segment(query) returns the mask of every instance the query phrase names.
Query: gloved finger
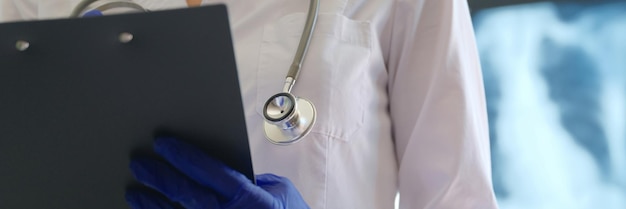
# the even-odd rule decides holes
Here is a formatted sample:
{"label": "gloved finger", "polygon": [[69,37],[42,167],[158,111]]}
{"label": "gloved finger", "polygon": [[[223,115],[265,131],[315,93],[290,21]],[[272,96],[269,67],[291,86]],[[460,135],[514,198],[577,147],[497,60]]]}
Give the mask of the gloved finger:
{"label": "gloved finger", "polygon": [[252,184],[244,175],[228,167],[221,162],[210,157],[199,149],[181,141],[173,138],[157,138],[154,143],[155,151],[161,155],[175,167],[188,176],[200,184],[211,188],[228,201],[235,197],[241,188],[246,184]]}
{"label": "gloved finger", "polygon": [[167,200],[161,196],[154,194],[150,192],[135,190],[127,190],[125,196],[127,203],[134,209],[175,209],[175,207]]}
{"label": "gloved finger", "polygon": [[279,176],[272,174],[266,173],[268,174],[262,174],[254,176],[256,177],[257,185],[262,188],[267,189],[265,190],[270,189],[274,187],[285,185],[292,185],[291,181],[288,179],[284,177]]}
{"label": "gloved finger", "polygon": [[260,187],[271,195],[276,199],[280,200],[287,203],[299,203],[297,205],[306,205],[303,200],[300,194],[293,184],[289,179],[284,177],[271,174],[262,174],[256,176],[257,184]]}
{"label": "gloved finger", "polygon": [[166,164],[153,159],[145,158],[136,158],[131,161],[130,166],[132,172],[136,179],[141,183],[160,192],[172,201],[179,203],[188,209],[203,208],[219,208],[219,204],[216,197],[212,192],[193,181]]}
{"label": "gloved finger", "polygon": [[300,209],[308,209],[308,206],[290,180],[284,177],[278,176],[271,174],[264,174],[256,176],[258,186],[252,185],[247,185],[242,190],[239,197],[235,197],[232,201],[222,205],[224,209],[251,208],[271,208],[275,209],[279,208]]}

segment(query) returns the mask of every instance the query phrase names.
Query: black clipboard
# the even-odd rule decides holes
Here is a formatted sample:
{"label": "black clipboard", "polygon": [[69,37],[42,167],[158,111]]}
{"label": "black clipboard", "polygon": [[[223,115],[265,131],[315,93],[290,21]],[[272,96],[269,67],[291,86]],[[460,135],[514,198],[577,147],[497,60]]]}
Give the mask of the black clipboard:
{"label": "black clipboard", "polygon": [[[98,209],[127,208],[124,198],[125,189],[134,182],[128,166],[132,154],[151,154],[153,138],[158,134],[178,137],[197,145],[254,181],[247,134],[227,12],[224,4],[198,8],[86,18],[21,22],[0,24],[0,208],[61,208],[65,209],[82,208]],[[28,47],[15,45],[20,41],[28,42]]]}

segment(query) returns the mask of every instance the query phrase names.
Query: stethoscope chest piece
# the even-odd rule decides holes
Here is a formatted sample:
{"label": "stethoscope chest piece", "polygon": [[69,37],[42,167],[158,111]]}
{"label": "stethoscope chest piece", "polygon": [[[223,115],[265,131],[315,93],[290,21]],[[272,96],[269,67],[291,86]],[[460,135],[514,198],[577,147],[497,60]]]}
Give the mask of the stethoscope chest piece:
{"label": "stethoscope chest piece", "polygon": [[303,98],[297,98],[290,93],[282,92],[271,96],[264,105],[263,112],[265,120],[264,123],[264,127],[266,138],[271,142],[278,145],[288,145],[296,142],[310,132],[315,122],[316,116],[316,112],[315,108],[311,102]]}
{"label": "stethoscope chest piece", "polygon": [[310,4],[306,22],[294,59],[283,84],[283,91],[274,95],[268,99],[263,108],[264,119],[264,131],[267,139],[272,143],[279,145],[288,145],[296,142],[305,136],[311,131],[316,119],[316,111],[314,105],[309,101],[303,98],[297,98],[291,94],[292,88],[296,82],[314,30],[316,21],[318,16],[319,0],[310,0]]}

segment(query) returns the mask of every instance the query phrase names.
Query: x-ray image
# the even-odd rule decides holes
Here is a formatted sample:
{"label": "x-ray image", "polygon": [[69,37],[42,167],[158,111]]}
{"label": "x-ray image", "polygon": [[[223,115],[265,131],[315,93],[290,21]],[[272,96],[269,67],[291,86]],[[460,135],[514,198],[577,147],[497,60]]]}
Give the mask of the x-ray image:
{"label": "x-ray image", "polygon": [[622,209],[626,207],[626,1],[609,3],[538,3],[487,9],[473,15],[481,59],[488,103],[494,187],[501,209]]}

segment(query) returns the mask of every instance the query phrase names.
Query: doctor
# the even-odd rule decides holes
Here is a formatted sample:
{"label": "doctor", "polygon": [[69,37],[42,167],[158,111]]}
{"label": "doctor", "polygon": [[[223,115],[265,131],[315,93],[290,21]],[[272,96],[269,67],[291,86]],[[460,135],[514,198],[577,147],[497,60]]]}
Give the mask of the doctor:
{"label": "doctor", "polygon": [[[399,208],[404,209],[440,208],[445,209],[492,209],[497,207],[492,189],[487,118],[480,67],[467,2],[462,0],[321,0],[317,24],[299,79],[292,92],[313,102],[317,110],[317,121],[311,132],[298,143],[287,146],[277,146],[265,140],[263,128],[263,106],[267,98],[281,90],[283,81],[297,47],[308,9],[309,0],[202,0],[135,0],[150,11],[218,3],[227,3],[234,39],[237,62],[255,172],[268,174],[258,175],[258,186],[241,179],[241,175],[208,158],[194,148],[175,139],[158,139],[155,143],[155,150],[164,156],[180,173],[145,159],[135,159],[130,165],[138,180],[162,193],[165,197],[128,191],[127,201],[135,208],[169,208],[172,202],[178,202],[189,208],[223,207],[236,208],[345,208],[374,209],[393,208],[396,194],[400,194]],[[10,21],[67,17],[79,0],[0,0],[0,21]]]}

